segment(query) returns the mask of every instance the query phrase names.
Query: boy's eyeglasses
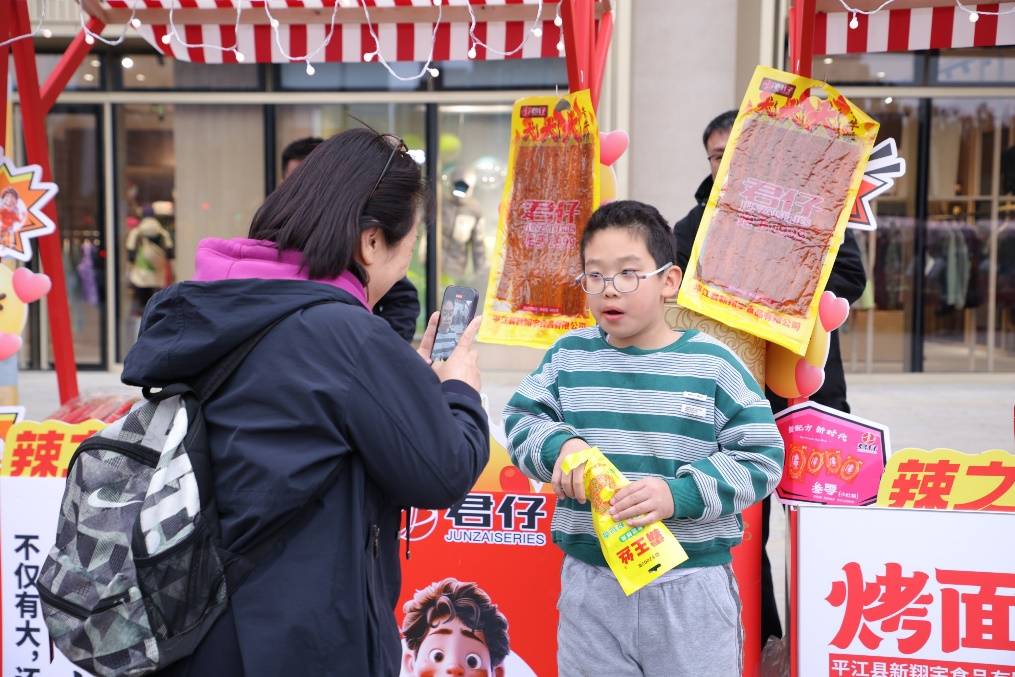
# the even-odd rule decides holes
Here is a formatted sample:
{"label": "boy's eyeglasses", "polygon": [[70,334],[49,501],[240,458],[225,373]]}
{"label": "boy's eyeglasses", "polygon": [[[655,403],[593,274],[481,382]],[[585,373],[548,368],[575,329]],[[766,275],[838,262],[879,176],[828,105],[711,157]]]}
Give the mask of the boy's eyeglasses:
{"label": "boy's eyeglasses", "polygon": [[641,280],[664,273],[673,266],[672,262],[664,265],[653,272],[642,274],[632,270],[626,270],[614,276],[605,276],[599,273],[583,273],[576,278],[586,293],[592,295],[598,295],[605,292],[607,283],[611,283],[618,293],[632,293],[638,290]]}

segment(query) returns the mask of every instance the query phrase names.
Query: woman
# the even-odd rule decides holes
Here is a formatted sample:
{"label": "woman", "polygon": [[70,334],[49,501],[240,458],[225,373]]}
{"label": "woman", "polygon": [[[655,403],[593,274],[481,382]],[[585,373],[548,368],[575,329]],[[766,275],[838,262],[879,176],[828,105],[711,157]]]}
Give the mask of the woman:
{"label": "woman", "polygon": [[138,341],[125,360],[124,382],[152,386],[196,378],[250,337],[282,318],[205,408],[224,548],[238,550],[311,496],[335,467],[341,470],[320,503],[285,529],[274,554],[258,565],[231,598],[230,608],[190,658],[167,669],[172,675],[398,675],[401,646],[393,614],[399,591],[399,510],[405,506],[445,508],[462,499],[476,481],[488,458],[488,425],[480,403],[473,323],[449,361],[428,365],[437,317],[432,317],[418,355],[369,309],[407,271],[426,194],[418,167],[400,142],[361,128],[339,134],[322,144],[264,203],[253,218],[249,239],[203,241],[198,248],[195,281],[179,284],[157,295],[147,307]]}

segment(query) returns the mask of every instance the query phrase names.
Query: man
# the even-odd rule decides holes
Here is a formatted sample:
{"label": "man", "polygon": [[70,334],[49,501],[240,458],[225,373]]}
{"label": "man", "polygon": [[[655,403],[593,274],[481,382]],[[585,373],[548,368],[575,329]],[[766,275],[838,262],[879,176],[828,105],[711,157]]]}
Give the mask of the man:
{"label": "man", "polygon": [[[696,204],[686,216],[675,224],[674,233],[677,245],[677,264],[685,271],[697,232],[737,114],[737,110],[730,110],[714,118],[707,126],[703,134],[703,142],[710,167],[710,175],[704,179],[695,194]],[[852,305],[861,295],[866,285],[866,276],[856,239],[848,228],[829,277],[826,289],[845,299]],[[809,399],[844,412],[849,412],[838,330],[831,333],[824,385]],[[772,585],[771,567],[764,547],[767,543],[769,531],[770,499],[763,500],[762,553],[762,646],[770,636],[781,637],[782,631]],[[774,414],[788,407],[786,400],[765,389]]]}
{"label": "man", "polygon": [[[415,335],[417,319],[420,311],[420,305],[417,290],[407,278],[403,278],[384,296],[377,303],[374,308],[374,313],[388,322],[394,331],[407,341],[411,342]],[[323,139],[316,137],[307,137],[291,142],[282,152],[282,181],[286,180],[315,148],[322,143]]]}

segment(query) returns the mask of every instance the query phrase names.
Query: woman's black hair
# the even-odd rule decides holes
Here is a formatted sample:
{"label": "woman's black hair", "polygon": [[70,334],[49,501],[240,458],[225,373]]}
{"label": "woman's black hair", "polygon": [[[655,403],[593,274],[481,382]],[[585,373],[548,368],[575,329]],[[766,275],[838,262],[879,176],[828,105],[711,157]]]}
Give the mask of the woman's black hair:
{"label": "woman's black hair", "polygon": [[279,251],[296,250],[302,252],[304,268],[311,279],[333,278],[349,270],[366,284],[366,273],[354,258],[362,231],[377,227],[390,247],[411,233],[418,213],[427,206],[427,191],[418,165],[405,151],[400,141],[389,135],[382,135],[370,129],[356,128],[338,134],[325,141],[301,163],[291,176],[269,195],[253,217],[249,233],[250,238],[274,242]]}

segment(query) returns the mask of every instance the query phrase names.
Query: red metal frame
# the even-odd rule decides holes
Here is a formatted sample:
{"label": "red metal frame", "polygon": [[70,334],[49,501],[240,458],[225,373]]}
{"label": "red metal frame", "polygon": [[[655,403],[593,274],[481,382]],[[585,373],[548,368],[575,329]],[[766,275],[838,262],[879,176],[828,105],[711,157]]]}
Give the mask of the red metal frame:
{"label": "red metal frame", "polygon": [[[0,129],[6,129],[6,86],[8,49],[14,56],[27,162],[41,166],[43,181],[52,181],[46,121],[46,115],[90,49],[82,32],[64,54],[46,84],[44,93],[40,91],[33,38],[26,38],[0,50],[0,62],[3,66],[0,76]],[[60,401],[64,403],[78,395],[77,375],[59,228],[51,234],[38,240],[39,254],[43,269],[51,279],[52,287],[46,298]],[[0,0],[0,26],[7,26],[11,36],[29,33],[32,28],[26,0]],[[51,201],[43,210],[53,222],[57,223],[55,203]],[[89,29],[98,33],[105,26],[101,21],[91,19]]]}

